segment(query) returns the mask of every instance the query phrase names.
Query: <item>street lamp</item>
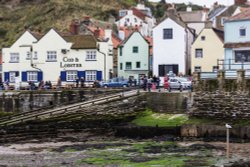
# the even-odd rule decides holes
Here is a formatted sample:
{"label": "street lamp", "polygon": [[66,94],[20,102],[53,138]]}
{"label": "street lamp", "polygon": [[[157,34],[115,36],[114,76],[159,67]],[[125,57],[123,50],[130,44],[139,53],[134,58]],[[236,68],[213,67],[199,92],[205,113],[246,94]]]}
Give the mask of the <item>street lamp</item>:
{"label": "street lamp", "polygon": [[226,138],[227,150],[226,154],[228,159],[229,159],[229,129],[233,128],[228,124],[225,125],[226,129]]}

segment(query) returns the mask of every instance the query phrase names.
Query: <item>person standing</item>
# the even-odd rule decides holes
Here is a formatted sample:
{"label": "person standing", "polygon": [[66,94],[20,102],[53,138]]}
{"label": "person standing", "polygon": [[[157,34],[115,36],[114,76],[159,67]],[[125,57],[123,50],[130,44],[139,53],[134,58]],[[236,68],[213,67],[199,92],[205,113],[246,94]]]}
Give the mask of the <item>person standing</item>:
{"label": "person standing", "polygon": [[80,87],[79,86],[79,79],[80,78],[76,77],[76,88]]}
{"label": "person standing", "polygon": [[80,78],[81,88],[85,87],[84,86],[84,84],[85,80],[84,77],[82,77]]}
{"label": "person standing", "polygon": [[[60,76],[57,81],[57,89],[60,89],[62,85],[61,78]],[[50,86],[49,85],[49,87],[50,87]]]}

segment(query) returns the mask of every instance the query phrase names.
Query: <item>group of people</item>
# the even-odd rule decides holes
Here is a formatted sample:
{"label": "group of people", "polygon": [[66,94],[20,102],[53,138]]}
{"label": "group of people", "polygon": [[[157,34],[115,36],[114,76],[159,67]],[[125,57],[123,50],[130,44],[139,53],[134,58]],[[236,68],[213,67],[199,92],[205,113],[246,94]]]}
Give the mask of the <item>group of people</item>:
{"label": "group of people", "polygon": [[150,92],[152,88],[159,89],[160,85],[160,78],[155,76],[155,74],[153,77],[149,77],[145,76],[140,79],[141,83],[142,83],[142,87],[144,91],[148,90]]}
{"label": "group of people", "polygon": [[79,82],[80,84],[81,89],[82,87],[83,89],[85,81],[84,77],[81,77],[80,80],[77,76],[76,78],[76,82],[75,80],[76,84],[76,88],[78,88],[79,86]]}
{"label": "group of people", "polygon": [[[42,80],[41,80],[38,85],[38,90],[47,89],[52,89],[52,85],[51,81],[45,81],[45,82]],[[31,90],[33,90],[32,88]]]}

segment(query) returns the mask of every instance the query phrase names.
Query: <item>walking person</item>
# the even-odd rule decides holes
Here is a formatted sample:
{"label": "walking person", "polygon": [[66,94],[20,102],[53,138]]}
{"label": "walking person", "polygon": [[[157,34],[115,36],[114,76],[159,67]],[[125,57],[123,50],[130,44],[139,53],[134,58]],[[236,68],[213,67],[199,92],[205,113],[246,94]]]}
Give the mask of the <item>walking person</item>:
{"label": "walking person", "polygon": [[152,84],[152,80],[153,80],[150,76],[147,81],[147,84],[148,92],[151,92]]}

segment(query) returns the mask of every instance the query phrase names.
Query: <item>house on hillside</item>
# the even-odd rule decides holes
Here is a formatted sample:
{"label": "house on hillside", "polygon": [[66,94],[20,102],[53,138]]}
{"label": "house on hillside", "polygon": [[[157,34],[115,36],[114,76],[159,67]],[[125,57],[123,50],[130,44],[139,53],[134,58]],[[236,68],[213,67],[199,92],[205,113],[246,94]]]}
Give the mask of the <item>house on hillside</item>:
{"label": "house on hillside", "polygon": [[108,44],[104,41],[99,41],[92,35],[77,35],[63,34],[59,33],[53,29],[52,29],[40,38],[35,37],[31,32],[27,31],[10,47],[2,49],[3,57],[3,71],[4,81],[8,80],[11,84],[15,83],[14,78],[19,77],[21,86],[27,86],[28,82],[33,82],[37,83],[41,81],[51,81],[55,86],[59,77],[61,77],[62,85],[75,84],[76,78],[84,77],[87,84],[92,83],[96,80],[103,80],[109,78],[109,69],[112,69],[113,64],[112,56],[108,56]]}
{"label": "house on hillside", "polygon": [[250,9],[247,10],[232,17],[226,20],[224,25],[225,37],[224,43],[225,53],[225,58],[223,62],[224,68],[229,70],[246,69],[250,69]]}
{"label": "house on hillside", "polygon": [[132,33],[119,45],[118,52],[118,75],[119,77],[123,77],[127,79],[129,78],[138,80],[141,76],[148,76],[149,68],[149,44],[147,40],[142,36],[140,32],[136,31]]}
{"label": "house on hillside", "polygon": [[187,24],[187,26],[195,30],[196,35],[198,35],[202,30],[205,26],[207,19],[208,15],[208,11],[209,9],[204,7],[204,9],[202,10],[196,11],[192,11],[192,7],[187,7],[187,9],[186,11],[182,11],[178,12],[178,13],[181,18],[183,22]]}
{"label": "house on hillside", "polygon": [[191,73],[191,45],[194,39],[195,34],[193,30],[188,27],[178,16],[168,13],[165,17],[163,21],[158,24],[153,30],[153,45],[154,43],[153,50],[153,75],[163,77],[171,71],[178,75],[179,74],[187,75]]}
{"label": "house on hillside", "polygon": [[212,22],[207,22],[205,27],[201,32],[192,45],[191,60],[191,67],[192,73],[197,71],[204,72],[214,72],[218,70],[217,60],[219,59],[223,59],[224,57],[224,32],[220,30],[216,29],[212,27]]}
{"label": "house on hillside", "polygon": [[224,24],[225,20],[232,16],[233,16],[239,13],[243,10],[245,10],[241,8],[247,8],[249,7],[249,3],[248,5],[247,0],[234,0],[234,4],[230,6],[224,6],[218,5],[217,1],[214,5],[213,9],[210,11],[208,16],[209,20],[213,22],[213,27],[223,30],[224,28]]}
{"label": "house on hillside", "polygon": [[[152,36],[152,32],[153,28],[155,25],[155,19],[145,7],[143,9],[142,4],[138,7],[134,7],[128,10],[120,10],[119,13],[119,20],[117,21],[116,22],[117,27],[120,28],[126,27],[130,27],[138,29],[143,36]],[[125,38],[126,37],[122,34],[124,33],[123,31],[119,31],[119,36],[123,41]]]}

